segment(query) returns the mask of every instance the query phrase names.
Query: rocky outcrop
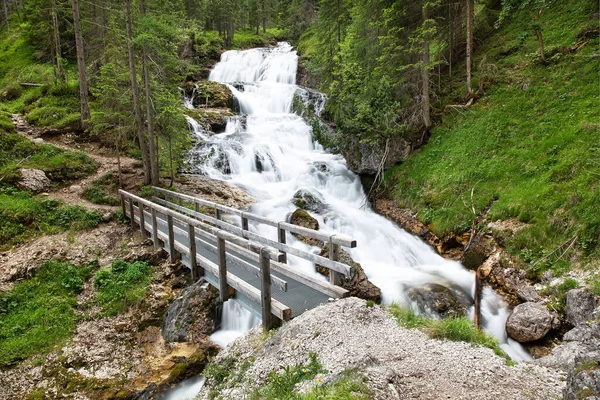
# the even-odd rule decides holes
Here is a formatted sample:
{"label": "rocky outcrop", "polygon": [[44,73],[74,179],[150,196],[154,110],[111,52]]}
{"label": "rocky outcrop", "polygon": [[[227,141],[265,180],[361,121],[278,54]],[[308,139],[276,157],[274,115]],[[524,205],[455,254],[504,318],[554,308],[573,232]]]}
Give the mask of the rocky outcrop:
{"label": "rocky outcrop", "polygon": [[412,150],[411,144],[402,138],[398,137],[390,138],[388,142],[378,143],[361,142],[358,138],[351,136],[348,143],[342,148],[342,154],[345,158],[351,170],[360,175],[376,175],[381,166],[383,158],[385,157],[384,168],[389,168],[406,159]]}
{"label": "rocky outcrop", "polygon": [[326,210],[326,206],[321,198],[307,190],[301,189],[296,192],[293,197],[292,201],[294,205],[300,209],[311,211],[317,213],[321,213]]}
{"label": "rocky outcrop", "polygon": [[439,284],[432,283],[424,285],[420,287],[412,288],[407,291],[407,295],[412,301],[416,303],[422,313],[427,315],[433,313],[442,318],[455,318],[467,315],[468,307],[471,305],[469,299],[462,293],[458,291]]}
{"label": "rocky outcrop", "polygon": [[[317,220],[313,217],[306,211],[302,209],[297,209],[292,213],[288,219],[289,223],[300,226],[310,229],[317,230],[319,229],[319,224]],[[316,246],[322,246],[323,242],[319,240],[309,237],[293,233],[293,236],[299,240],[311,245]]]}
{"label": "rocky outcrop", "polygon": [[217,82],[211,81],[200,81],[198,82],[185,82],[182,87],[186,97],[191,99],[193,106],[197,108],[227,108],[232,109],[234,106],[234,97],[231,91],[227,86]]}
{"label": "rocky outcrop", "polygon": [[[369,281],[360,264],[354,261],[348,253],[344,249],[340,249],[339,256],[339,261],[343,263],[351,266],[351,273],[350,277],[340,276],[340,286],[349,291],[349,295],[378,303],[381,301],[381,290],[375,285]],[[328,268],[318,265],[317,266],[317,271],[323,275],[329,277],[330,271]],[[329,245],[325,245],[320,253],[321,256],[328,257],[329,251]]]}
{"label": "rocky outcrop", "polygon": [[534,398],[538,400],[555,399],[559,397],[564,384],[556,372],[533,365],[510,367],[489,349],[461,342],[433,340],[420,331],[402,328],[384,307],[368,307],[365,301],[352,297],[323,305],[300,315],[285,324],[271,335],[265,336],[259,326],[240,338],[217,356],[215,361],[220,366],[227,366],[228,377],[210,375],[198,398],[204,400],[218,396],[228,399],[245,399],[256,390],[269,384],[271,376],[283,376],[295,366],[308,365],[312,353],[322,367],[322,372],[292,388],[290,398],[300,391],[311,391],[316,385],[326,389],[348,373],[357,374],[351,382],[364,383],[370,391],[368,398],[375,400],[406,399],[412,398],[424,400],[443,399],[501,399],[522,400]]}
{"label": "rocky outcrop", "polygon": [[528,342],[538,340],[544,337],[552,327],[552,316],[546,307],[538,303],[528,302],[519,305],[513,309],[506,322],[506,330],[509,336],[519,342]]}
{"label": "rocky outcrop", "polygon": [[208,336],[214,332],[215,328],[213,318],[216,313],[214,300],[218,297],[218,291],[202,279],[187,287],[179,297],[169,306],[163,325],[162,332],[163,337],[166,342],[183,342],[198,343],[206,340]]}
{"label": "rocky outcrop", "polygon": [[51,182],[50,180],[42,170],[37,169],[25,168],[21,168],[20,171],[21,179],[17,182],[17,186],[22,189],[30,191],[34,193],[40,193],[45,191],[49,189]]}
{"label": "rocky outcrop", "polygon": [[594,400],[600,398],[600,353],[590,354],[580,357],[576,357],[573,363],[568,369],[567,384],[564,393],[563,400],[570,400],[585,399]]}
{"label": "rocky outcrop", "polygon": [[224,181],[220,181],[197,175],[178,177],[177,187],[179,192],[198,197],[210,201],[237,208],[245,208],[254,203],[254,199],[249,196],[246,192],[236,186]]}
{"label": "rocky outcrop", "polygon": [[566,300],[565,313],[567,321],[573,326],[577,326],[587,321],[592,318],[595,309],[598,305],[598,302],[593,293],[591,293],[584,289],[572,289],[566,293]]}
{"label": "rocky outcrop", "polygon": [[208,133],[221,133],[225,131],[229,118],[235,116],[231,109],[227,108],[212,108],[190,109],[185,108],[184,111],[185,114],[199,122]]}

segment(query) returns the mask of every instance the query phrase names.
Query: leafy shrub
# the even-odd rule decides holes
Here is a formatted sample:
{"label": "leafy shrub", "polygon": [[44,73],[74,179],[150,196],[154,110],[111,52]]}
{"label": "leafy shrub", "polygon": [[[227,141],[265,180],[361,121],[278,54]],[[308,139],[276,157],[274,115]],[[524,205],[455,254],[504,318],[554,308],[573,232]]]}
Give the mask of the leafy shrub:
{"label": "leafy shrub", "polygon": [[77,305],[77,294],[81,292],[84,283],[94,266],[76,267],[64,262],[56,261],[49,261],[44,263],[33,278],[17,284],[8,292],[4,293],[0,292],[0,366],[7,366],[38,353],[47,353],[70,337],[75,327],[77,317],[74,312]]}
{"label": "leafy shrub", "polygon": [[98,303],[101,307],[104,315],[117,315],[131,305],[141,301],[144,297],[151,279],[151,268],[146,262],[138,261],[130,263],[120,259],[113,261],[111,267],[101,269],[94,275],[93,280],[94,287],[97,291],[95,298]]}

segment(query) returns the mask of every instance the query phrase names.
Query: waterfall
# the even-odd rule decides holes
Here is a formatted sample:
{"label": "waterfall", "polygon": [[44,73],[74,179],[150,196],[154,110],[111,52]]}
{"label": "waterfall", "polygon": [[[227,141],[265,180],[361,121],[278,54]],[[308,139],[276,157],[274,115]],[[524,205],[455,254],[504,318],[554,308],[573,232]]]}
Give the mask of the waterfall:
{"label": "waterfall", "polygon": [[210,340],[222,347],[225,347],[235,339],[259,324],[261,322],[259,318],[245,309],[239,302],[234,299],[230,299],[223,303],[223,309],[221,323],[221,328],[210,336]]}
{"label": "waterfall", "polygon": [[[317,219],[322,230],[348,235],[358,240],[358,247],[348,250],[355,261],[360,262],[369,279],[382,290],[383,303],[395,302],[408,306],[412,304],[406,294],[408,289],[430,283],[435,283],[458,290],[469,299],[473,299],[474,275],[457,262],[444,259],[425,243],[374,212],[367,203],[359,177],[349,170],[343,156],[326,153],[321,145],[313,141],[311,128],[302,117],[292,112],[294,94],[299,90],[295,84],[298,56],[289,44],[281,43],[275,48],[225,52],[208,79],[228,84],[238,101],[242,117],[231,118],[224,133],[203,137],[204,143],[198,150],[204,157],[196,157],[195,170],[214,179],[225,180],[243,188],[258,200],[251,212],[277,220],[285,220],[296,207],[291,203],[294,196],[300,189],[325,203],[321,214],[310,213]],[[501,298],[490,289],[485,289],[482,304],[483,327],[498,339],[503,349],[515,360],[530,358],[521,345],[507,337],[504,327],[508,311]],[[312,264],[290,256],[289,263],[307,273],[318,277]],[[270,226],[254,225],[249,229],[276,240],[276,233]],[[309,250],[316,250],[288,235],[288,243]],[[317,96],[313,105],[315,111],[322,112],[325,98]],[[234,311],[232,306],[226,306],[227,316],[245,312],[241,309]],[[226,328],[231,332],[248,328],[244,327]],[[307,93],[301,101],[311,101]]]}

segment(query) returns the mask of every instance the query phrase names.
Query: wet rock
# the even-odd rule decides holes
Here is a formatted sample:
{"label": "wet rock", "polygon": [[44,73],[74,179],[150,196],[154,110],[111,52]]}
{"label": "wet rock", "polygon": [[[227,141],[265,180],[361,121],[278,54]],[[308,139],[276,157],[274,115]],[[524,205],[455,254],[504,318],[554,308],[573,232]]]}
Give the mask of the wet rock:
{"label": "wet rock", "polygon": [[[353,260],[348,252],[343,249],[340,249],[339,256],[339,261],[351,266],[351,273],[350,277],[340,276],[340,286],[348,290],[351,296],[358,297],[367,300],[371,300],[378,303],[381,301],[381,290],[375,285],[369,281],[361,265]],[[318,265],[317,266],[317,271],[325,276],[329,277],[330,271],[328,268]],[[325,245],[320,253],[321,256],[328,257],[329,251],[329,246]]]}
{"label": "wet rock", "polygon": [[454,318],[467,315],[469,302],[466,296],[455,289],[449,288],[439,284],[426,284],[426,285],[408,290],[407,295],[411,300],[417,304],[422,313],[433,313],[442,318],[450,317]]}
{"label": "wet rock", "polygon": [[563,342],[554,348],[551,354],[537,361],[541,365],[568,369],[578,357],[583,357],[600,352],[600,322],[594,322],[592,323],[588,322],[579,325],[566,333],[563,337]]}
{"label": "wet rock", "polygon": [[214,331],[214,323],[211,317],[215,315],[214,306],[214,302],[218,295],[217,291],[203,279],[201,279],[184,290],[181,296],[169,306],[163,325],[162,332],[163,337],[166,342],[197,342],[209,335]]}
{"label": "wet rock", "polygon": [[[314,230],[319,230],[319,224],[317,220],[313,217],[306,211],[301,209],[298,209],[293,212],[289,218],[289,223],[303,227]],[[293,233],[294,236],[300,240],[308,244],[316,246],[321,246],[322,242],[316,239],[308,237]]]}
{"label": "wet rock", "polygon": [[302,189],[297,191],[294,195],[293,200],[294,205],[299,208],[305,210],[312,211],[317,213],[321,213],[325,211],[326,207],[321,198],[307,190]]}
{"label": "wet rock", "polygon": [[[466,240],[468,241],[463,245],[468,245],[467,249],[464,252],[461,261],[466,268],[474,270],[484,263],[491,255],[495,253],[497,249],[493,238],[483,235],[478,235],[469,242],[470,236],[467,231]],[[462,240],[456,240],[460,243]]]}
{"label": "wet rock", "polygon": [[178,185],[179,192],[198,197],[206,200],[237,208],[245,208],[255,201],[245,192],[241,189],[229,183],[200,176],[180,177]]}
{"label": "wet rock", "polygon": [[201,81],[199,82],[187,82],[182,85],[182,87],[187,97],[191,97],[193,105],[197,108],[201,107],[210,108],[233,108],[234,104],[234,98],[232,92],[227,86],[217,82],[211,81]]}
{"label": "wet rock", "polygon": [[386,143],[372,143],[360,142],[356,137],[351,137],[348,145],[343,148],[342,153],[346,160],[351,170],[358,174],[365,175],[375,175],[378,171],[381,165],[383,157],[387,152],[384,168],[389,168],[406,159],[411,152],[411,144],[400,137],[395,137],[389,141],[386,152]]}
{"label": "wet rock", "polygon": [[221,133],[225,131],[229,118],[235,116],[230,108],[203,108],[201,109],[184,109],[184,113],[197,121],[208,131],[215,133]]}
{"label": "wet rock", "polygon": [[17,186],[22,189],[28,190],[34,193],[38,193],[46,191],[50,186],[50,181],[44,172],[44,171],[37,169],[25,168],[21,168],[20,171],[21,179],[17,182]]}
{"label": "wet rock", "polygon": [[506,331],[510,337],[520,342],[528,342],[541,339],[547,334],[551,327],[552,319],[550,313],[546,307],[538,303],[530,302],[526,302],[515,307],[509,316],[506,323]]}
{"label": "wet rock", "polygon": [[577,326],[589,320],[593,316],[594,310],[597,304],[594,294],[588,292],[584,289],[572,289],[566,293],[566,301],[565,312],[567,321],[574,326]]}

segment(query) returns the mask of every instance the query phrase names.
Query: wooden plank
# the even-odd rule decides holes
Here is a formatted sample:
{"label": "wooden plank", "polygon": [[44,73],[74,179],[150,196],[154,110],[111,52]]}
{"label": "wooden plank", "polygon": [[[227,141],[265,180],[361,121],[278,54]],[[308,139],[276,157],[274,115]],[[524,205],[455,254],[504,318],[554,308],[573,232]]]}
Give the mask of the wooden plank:
{"label": "wooden plank", "polygon": [[195,227],[189,223],[187,226],[187,236],[189,240],[190,266],[192,278],[194,282],[198,280],[200,275],[198,270],[197,263],[195,256],[197,252],[196,247],[196,242]]}
{"label": "wooden plank", "polygon": [[129,198],[129,215],[132,228],[134,228],[135,227],[134,206],[132,198]]}
{"label": "wooden plank", "polygon": [[218,272],[219,281],[220,301],[224,302],[228,299],[227,276],[227,266],[226,255],[225,240],[222,238],[217,238],[217,244],[218,264],[219,274]]}
{"label": "wooden plank", "polygon": [[[332,242],[330,242],[329,245],[329,258],[333,261],[338,261],[339,259],[339,245]],[[330,270],[329,279],[330,277],[330,284],[335,285],[339,285],[341,281],[339,274],[335,271],[334,270]]]}
{"label": "wooden plank", "polygon": [[248,219],[242,216],[241,219],[241,229],[247,231],[249,227],[248,224],[249,223]]}
{"label": "wooden plank", "polygon": [[261,298],[262,320],[263,330],[268,331],[274,327],[274,323],[271,312],[271,286],[270,259],[267,254],[265,254],[261,251],[260,255],[261,257],[260,265],[261,277]]}
{"label": "wooden plank", "polygon": [[121,195],[120,198],[121,205],[123,216],[123,217],[127,217],[126,208],[125,200],[125,196]]}
{"label": "wooden plank", "polygon": [[139,203],[138,204],[139,222],[139,226],[140,232],[142,237],[146,237],[145,223],[144,220],[144,208],[143,204]]}
{"label": "wooden plank", "polygon": [[333,240],[334,243],[347,247],[353,248],[357,246],[356,240],[350,238],[342,235],[335,234],[329,233],[322,231],[316,231],[311,229],[285,222],[279,222],[279,228],[284,229],[289,232],[296,233],[301,235],[310,237],[327,242]]}
{"label": "wooden plank", "polygon": [[[321,256],[301,250],[296,248],[264,237],[246,230],[241,229],[227,223],[205,215],[196,213],[188,209],[173,205],[177,210],[187,214],[191,214],[200,220],[213,224],[222,229],[219,234],[212,232],[215,234],[224,236],[228,233],[233,236],[237,235],[249,240],[254,241],[261,245],[269,246],[282,252],[288,253],[308,260],[315,263],[331,269],[350,277],[351,271],[351,267],[338,261],[333,261]],[[276,261],[281,261],[284,256],[280,254],[276,259],[270,257]],[[225,239],[235,241],[230,235]],[[159,198],[155,201],[162,201]],[[210,230],[214,228],[209,226]]]}
{"label": "wooden plank", "polygon": [[[284,244],[286,244],[286,231],[280,227],[278,225],[278,230],[277,228],[278,234],[278,242]],[[280,262],[284,263],[287,263],[287,254],[284,252],[285,259]]]}
{"label": "wooden plank", "polygon": [[175,238],[173,228],[173,216],[169,215],[167,215],[167,228],[168,232],[167,234],[168,246],[170,257],[170,261],[171,263],[175,263],[177,259],[175,252]]}
{"label": "wooden plank", "polygon": [[151,208],[151,225],[152,233],[153,247],[156,252],[159,248],[159,244],[158,233],[157,235],[158,230],[157,213],[155,208]]}

